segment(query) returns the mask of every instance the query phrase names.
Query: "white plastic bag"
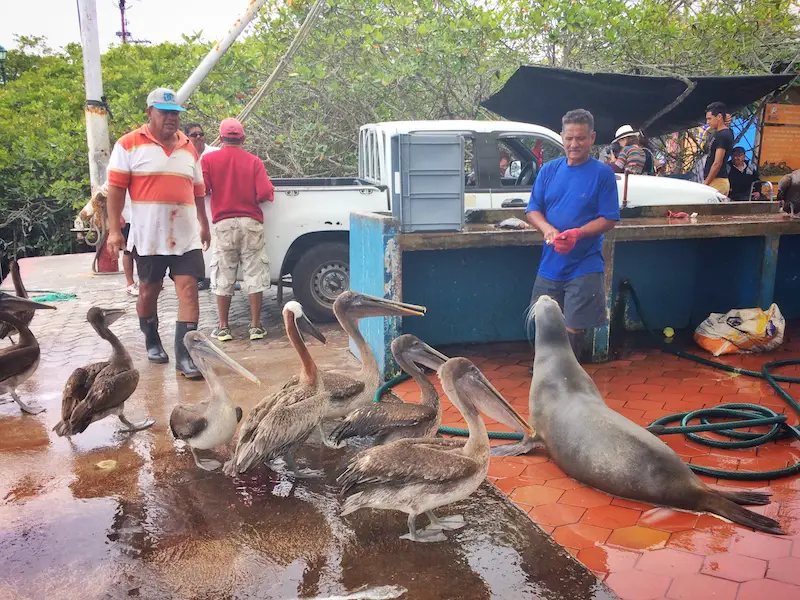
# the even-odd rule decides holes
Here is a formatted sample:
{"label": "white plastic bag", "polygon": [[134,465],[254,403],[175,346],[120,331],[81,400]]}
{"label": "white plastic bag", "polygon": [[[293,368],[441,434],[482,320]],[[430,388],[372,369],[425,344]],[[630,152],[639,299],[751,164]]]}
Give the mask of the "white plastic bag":
{"label": "white plastic bag", "polygon": [[783,341],[785,329],[785,320],[777,306],[774,302],[767,311],[757,308],[732,310],[727,313],[713,313],[698,326],[694,333],[694,339],[697,344],[715,356],[726,354],[768,352],[780,346]]}

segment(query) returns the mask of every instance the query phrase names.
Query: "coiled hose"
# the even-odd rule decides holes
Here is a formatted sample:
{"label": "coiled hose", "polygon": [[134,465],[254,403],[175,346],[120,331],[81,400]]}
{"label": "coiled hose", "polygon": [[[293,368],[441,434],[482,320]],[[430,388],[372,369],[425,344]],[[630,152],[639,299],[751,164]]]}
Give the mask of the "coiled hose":
{"label": "coiled hose", "polygon": [[[763,406],[745,403],[729,403],[710,408],[669,415],[656,420],[646,428],[656,435],[684,434],[692,441],[710,447],[728,449],[750,448],[762,445],[770,441],[791,438],[800,439],[800,429],[787,423],[787,417]],[[772,374],[773,370],[783,367],[800,365],[800,360],[794,359],[771,361],[764,364],[759,372],[736,367],[688,353],[664,343],[649,326],[634,288],[627,279],[620,283],[620,293],[630,297],[646,330],[661,349],[679,357],[736,374],[764,379],[789,406],[800,416],[800,405],[777,382],[800,383],[800,378]],[[687,463],[694,473],[722,479],[749,481],[773,480],[790,476],[800,473],[800,462],[789,467],[761,472],[749,471],[728,471]],[[382,385],[376,392],[372,401],[379,402],[383,393],[410,378],[405,372]],[[488,431],[489,439],[522,440],[522,434],[515,432]],[[442,435],[469,436],[468,429],[441,426],[438,431]],[[704,438],[696,433],[711,431],[731,438],[735,441],[727,441]],[[772,426],[768,433],[757,433],[741,430],[760,426]],[[710,423],[709,418],[729,418],[733,421]],[[680,427],[665,426],[680,420]],[[689,425],[693,421],[699,421],[699,424]]]}

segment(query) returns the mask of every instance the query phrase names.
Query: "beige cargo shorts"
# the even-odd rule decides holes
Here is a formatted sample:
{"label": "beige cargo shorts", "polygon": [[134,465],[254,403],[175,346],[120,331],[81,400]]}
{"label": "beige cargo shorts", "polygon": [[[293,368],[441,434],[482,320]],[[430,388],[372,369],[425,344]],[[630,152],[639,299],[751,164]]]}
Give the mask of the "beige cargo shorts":
{"label": "beige cargo shorts", "polygon": [[239,267],[241,266],[242,280],[241,290],[247,294],[253,294],[265,291],[270,288],[270,267],[265,245],[263,224],[249,217],[232,217],[213,224],[214,249],[211,264],[211,288],[217,296],[233,296]]}

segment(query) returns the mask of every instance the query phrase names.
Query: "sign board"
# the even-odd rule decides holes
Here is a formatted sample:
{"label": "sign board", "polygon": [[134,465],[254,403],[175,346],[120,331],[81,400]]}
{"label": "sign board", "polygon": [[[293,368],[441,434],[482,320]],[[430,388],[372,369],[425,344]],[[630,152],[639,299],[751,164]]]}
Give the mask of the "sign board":
{"label": "sign board", "polygon": [[800,168],[800,105],[776,104],[768,104],[765,109],[764,123],[761,142],[759,161],[759,168],[762,178],[770,178],[779,177],[787,173]]}

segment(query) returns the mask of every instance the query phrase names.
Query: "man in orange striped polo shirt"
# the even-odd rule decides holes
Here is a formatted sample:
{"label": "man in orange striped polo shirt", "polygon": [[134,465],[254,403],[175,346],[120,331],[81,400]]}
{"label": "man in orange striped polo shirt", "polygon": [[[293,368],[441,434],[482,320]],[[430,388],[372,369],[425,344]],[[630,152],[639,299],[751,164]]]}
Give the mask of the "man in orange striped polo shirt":
{"label": "man in orange striped polo shirt", "polygon": [[114,146],[108,165],[108,248],[116,257],[125,244],[119,224],[127,189],[131,199],[131,217],[127,248],[133,255],[139,275],[139,291],[137,310],[149,360],[156,363],[166,363],[169,359],[162,346],[158,330],[157,302],[167,270],[175,285],[179,303],[175,337],[176,371],[191,379],[203,378],[184,346],[183,338],[186,332],[197,329],[199,310],[197,281],[204,277],[205,268],[201,249],[207,249],[210,242],[210,231],[204,204],[205,188],[198,153],[188,137],[180,131],[180,112],[185,111],[177,102],[175,92],[167,88],[159,88],[148,94],[147,109],[148,123],[120,138]]}

